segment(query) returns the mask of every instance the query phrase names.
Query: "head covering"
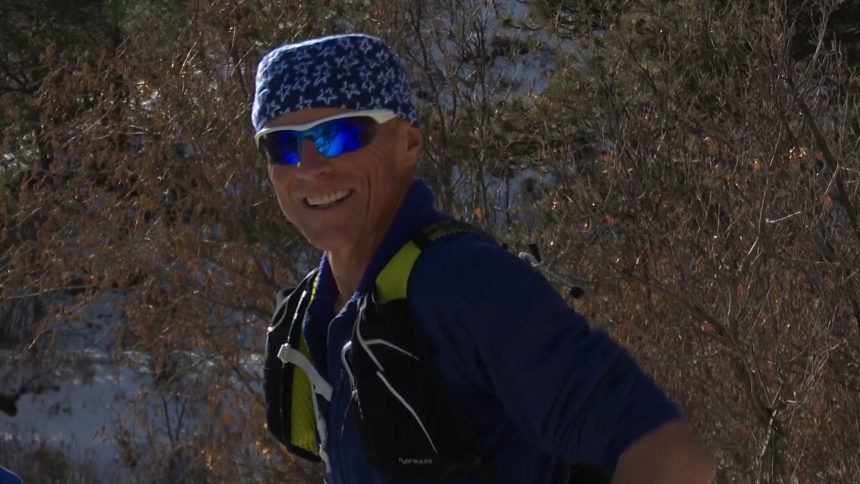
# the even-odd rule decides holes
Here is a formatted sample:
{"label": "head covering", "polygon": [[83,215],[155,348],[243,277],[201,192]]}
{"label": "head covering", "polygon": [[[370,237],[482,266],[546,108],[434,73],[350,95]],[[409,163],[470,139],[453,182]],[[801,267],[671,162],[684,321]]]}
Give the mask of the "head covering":
{"label": "head covering", "polygon": [[362,34],[344,34],[315,39],[279,47],[264,56],[258,65],[255,95],[251,118],[257,132],[270,120],[289,112],[318,107],[334,107],[356,110],[389,109],[415,126],[419,125],[418,113],[411,102],[411,92],[407,75],[398,58],[380,39]]}

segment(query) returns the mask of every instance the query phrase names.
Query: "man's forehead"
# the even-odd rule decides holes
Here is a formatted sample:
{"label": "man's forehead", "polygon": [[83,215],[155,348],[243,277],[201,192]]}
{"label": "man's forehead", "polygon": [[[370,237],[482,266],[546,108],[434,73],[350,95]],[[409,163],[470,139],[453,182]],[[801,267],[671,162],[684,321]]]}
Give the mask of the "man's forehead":
{"label": "man's forehead", "polygon": [[287,125],[296,125],[310,123],[330,116],[356,110],[335,107],[317,107],[289,112],[281,115],[264,124],[266,128]]}

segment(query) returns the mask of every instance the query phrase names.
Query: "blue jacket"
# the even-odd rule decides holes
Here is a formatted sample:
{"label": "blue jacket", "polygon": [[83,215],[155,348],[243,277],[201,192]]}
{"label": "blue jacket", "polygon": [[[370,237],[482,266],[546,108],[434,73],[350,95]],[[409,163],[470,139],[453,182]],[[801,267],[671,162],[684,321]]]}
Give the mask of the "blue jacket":
{"label": "blue jacket", "polygon": [[23,481],[18,476],[7,469],[1,466],[0,467],[0,484],[23,484]]}
{"label": "blue jacket", "polygon": [[[529,265],[481,236],[470,234],[441,239],[424,250],[412,270],[408,285],[409,300],[428,338],[435,363],[452,399],[472,421],[485,458],[503,483],[567,483],[571,463],[589,463],[612,473],[621,453],[638,438],[667,421],[680,418],[679,412],[622,348],[601,331],[590,331],[584,318],[572,311],[549,283]],[[371,290],[377,274],[396,251],[424,226],[448,217],[433,210],[433,194],[423,181],[416,181],[369,265],[356,293],[337,316],[333,312],[337,290],[327,258],[323,256],[316,295],[304,322],[304,333],[315,366],[334,387],[331,403],[317,398],[328,432],[327,452],[333,470],[326,477],[327,484],[358,484],[404,482],[383,478],[363,459],[354,405],[349,406],[350,390],[339,352],[350,337],[359,295]],[[449,483],[482,483],[478,472]]]}

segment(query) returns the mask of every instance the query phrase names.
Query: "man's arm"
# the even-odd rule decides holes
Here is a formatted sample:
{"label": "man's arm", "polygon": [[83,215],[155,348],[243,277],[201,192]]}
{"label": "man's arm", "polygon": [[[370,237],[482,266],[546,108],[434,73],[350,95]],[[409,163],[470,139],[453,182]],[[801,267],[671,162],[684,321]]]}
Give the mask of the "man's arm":
{"label": "man's arm", "polygon": [[635,441],[621,454],[612,480],[612,484],[639,483],[682,484],[711,483],[715,476],[715,466],[712,456],[698,441],[687,423],[680,420],[674,420],[660,426]]}
{"label": "man's arm", "polygon": [[[424,281],[426,285],[416,287],[409,300],[424,314],[436,314],[443,308],[445,312],[437,326],[446,328],[446,340],[440,346],[451,348],[452,354],[470,355],[461,359],[463,371],[474,377],[474,382],[496,397],[519,435],[532,446],[586,468],[600,469],[604,476],[614,474],[621,478],[617,482],[662,482],[643,480],[648,475],[670,475],[677,465],[687,466],[687,446],[678,442],[688,442],[698,448],[690,430],[679,432],[680,412],[625,351],[604,332],[590,330],[584,318],[572,311],[545,279],[524,262],[488,242],[479,241],[464,245],[465,249],[447,250],[444,241],[426,250],[414,268],[414,281]],[[705,465],[705,478],[690,481],[681,476],[676,482],[707,482],[713,474],[712,465]],[[628,454],[630,469],[620,466],[620,457]],[[461,270],[444,272],[434,269],[447,265]],[[639,466],[655,466],[641,471]]]}

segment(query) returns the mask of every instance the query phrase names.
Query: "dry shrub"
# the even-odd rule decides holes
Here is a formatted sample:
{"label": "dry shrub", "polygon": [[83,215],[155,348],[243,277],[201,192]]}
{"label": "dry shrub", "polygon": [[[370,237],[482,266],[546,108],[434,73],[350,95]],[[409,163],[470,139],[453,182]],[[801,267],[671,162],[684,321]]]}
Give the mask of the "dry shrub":
{"label": "dry shrub", "polygon": [[[534,161],[554,174],[542,201],[547,241],[564,248],[573,272],[583,273],[595,282],[594,297],[580,306],[629,347],[678,400],[720,458],[721,479],[747,481],[853,482],[860,476],[855,455],[858,434],[856,378],[860,299],[856,268],[860,259],[860,241],[857,150],[858,82],[837,44],[820,44],[814,56],[797,58],[791,50],[793,29],[801,14],[777,2],[763,4],[694,2],[636,2],[616,14],[609,29],[577,34],[578,48],[562,55],[564,65],[532,116],[549,148]],[[825,21],[837,4],[807,5]],[[582,130],[584,143],[565,131],[569,125]],[[607,24],[604,16],[588,25]]]}
{"label": "dry shrub", "polygon": [[3,455],[3,466],[13,470],[26,482],[37,482],[49,484],[60,483],[81,483],[104,482],[107,478],[96,459],[91,456],[78,456],[79,452],[67,445],[43,442],[23,442],[19,440],[0,440],[0,455]]}
{"label": "dry shrub", "polygon": [[[36,113],[30,132],[13,142],[12,131],[26,131],[17,125],[5,133],[6,159],[17,172],[3,198],[3,299],[9,298],[74,293],[78,305],[87,305],[105,292],[123,295],[116,304],[125,318],[113,331],[116,363],[135,368],[142,357],[153,378],[152,387],[142,388],[116,422],[116,445],[125,462],[141,481],[218,481],[237,474],[250,481],[270,480],[286,472],[300,482],[309,472],[295,465],[265,432],[258,358],[276,291],[293,282],[315,257],[272,203],[264,167],[253,145],[249,115],[255,65],[263,48],[290,39],[309,22],[308,10],[297,6],[289,16],[265,2],[206,3],[134,2],[115,24],[120,38],[94,43],[88,51],[65,50],[47,40],[39,58],[47,73],[29,98],[4,98],[10,111],[28,103]],[[64,317],[73,311],[53,304],[49,314],[17,348],[18,355],[50,365],[59,361],[55,336],[64,328],[87,323]]]}
{"label": "dry shrub", "polygon": [[[378,12],[383,32],[419,67],[415,81],[428,103],[422,115],[429,137],[424,167],[448,211],[486,226],[517,250],[537,241],[551,265],[588,281],[589,297],[574,306],[626,345],[681,405],[720,460],[720,481],[855,482],[860,476],[855,456],[858,440],[857,368],[860,361],[860,224],[860,169],[856,157],[860,135],[857,65],[857,42],[844,27],[860,7],[854,2],[535,2],[519,36],[486,23],[485,11],[505,15],[496,2],[393,2],[385,12]],[[539,58],[548,48],[555,64],[541,73],[547,89],[516,85],[494,68],[526,52]],[[554,36],[530,29],[536,23]]]}
{"label": "dry shrub", "polygon": [[614,2],[540,1],[527,6],[475,0],[290,3],[235,0],[226,2],[127,2],[84,47],[78,31],[31,45],[39,72],[28,82],[2,77],[0,96],[8,126],[3,130],[1,296],[6,313],[24,298],[44,305],[26,335],[10,323],[1,327],[16,358],[51,362],[64,327],[82,324],[57,303],[72,295],[82,306],[106,293],[120,294],[124,320],[113,333],[116,361],[145,367],[154,380],[117,419],[117,447],[124,466],[141,471],[140,480],[218,481],[238,476],[251,481],[312,480],[318,471],[293,461],[265,432],[258,360],[275,291],[296,281],[319,257],[279,213],[253,143],[249,115],[256,61],[274,44],[336,31],[359,30],[382,36],[404,56],[412,74],[426,138],[422,169],[445,211],[488,228],[515,250],[537,242],[552,267],[587,281],[588,297],[571,303],[624,344],[681,405],[720,460],[720,481],[857,482],[860,299],[858,207],[858,80],[845,53],[857,48],[838,33],[847,3],[658,1]]}

